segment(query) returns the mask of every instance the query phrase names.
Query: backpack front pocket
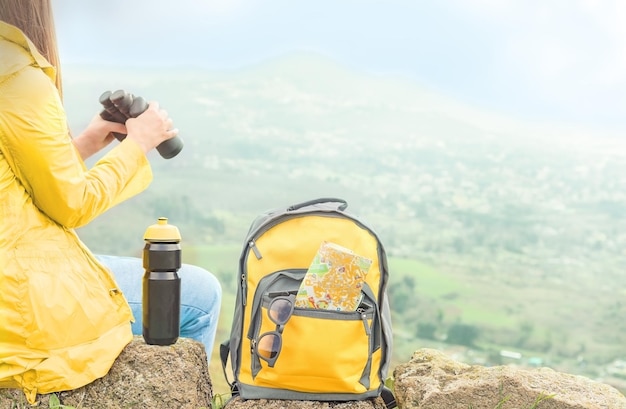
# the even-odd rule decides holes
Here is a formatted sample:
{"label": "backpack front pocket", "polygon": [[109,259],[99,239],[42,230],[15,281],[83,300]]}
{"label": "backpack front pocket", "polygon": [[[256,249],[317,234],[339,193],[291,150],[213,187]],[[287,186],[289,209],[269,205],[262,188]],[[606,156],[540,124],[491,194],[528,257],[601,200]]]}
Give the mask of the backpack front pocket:
{"label": "backpack front pocket", "polygon": [[[366,294],[362,308],[356,311],[334,311],[318,309],[294,308],[287,319],[275,320],[275,310],[268,311],[269,305],[276,305],[273,297],[280,297],[280,304],[289,292],[284,293],[267,291],[264,297],[256,322],[252,322],[254,329],[251,333],[251,372],[257,386],[292,388],[307,392],[331,392],[339,390],[354,393],[360,393],[369,390],[373,359],[380,360],[380,351],[376,352],[377,337],[372,335],[375,328],[376,314],[375,303]],[[268,346],[268,336],[278,342]],[[273,354],[266,353],[271,346]]]}

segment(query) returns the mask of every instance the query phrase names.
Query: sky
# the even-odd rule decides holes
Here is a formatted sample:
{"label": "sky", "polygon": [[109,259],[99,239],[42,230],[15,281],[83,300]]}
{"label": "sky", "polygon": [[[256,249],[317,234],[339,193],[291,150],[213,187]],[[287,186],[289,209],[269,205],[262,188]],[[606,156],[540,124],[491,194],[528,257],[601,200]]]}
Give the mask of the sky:
{"label": "sky", "polygon": [[64,64],[81,63],[147,65],[177,65],[203,67],[213,71],[228,71],[247,67],[295,52],[316,52],[356,71],[406,79],[476,107],[530,121],[544,121],[612,131],[626,135],[626,0],[227,0],[109,0],[102,2],[79,0],[53,0],[61,58]]}

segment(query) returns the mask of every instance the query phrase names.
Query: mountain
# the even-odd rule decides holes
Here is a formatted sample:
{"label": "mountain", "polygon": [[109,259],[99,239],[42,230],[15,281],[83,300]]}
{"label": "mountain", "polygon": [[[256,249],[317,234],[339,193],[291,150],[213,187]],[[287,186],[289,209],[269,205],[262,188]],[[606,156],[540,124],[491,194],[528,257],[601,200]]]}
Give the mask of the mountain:
{"label": "mountain", "polygon": [[[626,354],[625,296],[626,292],[626,153],[623,142],[615,136],[586,129],[573,129],[565,124],[530,123],[464,104],[407,80],[356,73],[329,60],[310,54],[299,54],[234,72],[213,72],[191,67],[67,67],[64,71],[66,108],[75,133],[99,110],[98,97],[102,91],[123,88],[147,99],[156,99],[171,113],[186,145],[180,155],[170,160],[151,155],[156,180],[146,192],[111,210],[78,232],[94,251],[122,254],[139,254],[144,228],[164,214],[181,229],[188,244],[240,244],[253,217],[266,209],[322,196],[345,197],[351,209],[376,228],[398,266],[396,300],[414,301],[404,329],[413,337],[411,322],[481,325],[484,337],[575,361],[579,356],[598,364]],[[400,260],[414,260],[434,270],[426,276],[411,273],[414,264],[402,264]]]}

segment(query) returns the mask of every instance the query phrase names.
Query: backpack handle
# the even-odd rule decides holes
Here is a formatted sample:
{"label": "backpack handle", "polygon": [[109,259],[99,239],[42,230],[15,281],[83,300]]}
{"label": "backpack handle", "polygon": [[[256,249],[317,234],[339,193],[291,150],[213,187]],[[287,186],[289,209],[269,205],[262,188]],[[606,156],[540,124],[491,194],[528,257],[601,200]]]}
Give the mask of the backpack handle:
{"label": "backpack handle", "polygon": [[288,207],[287,211],[292,211],[300,209],[304,207],[322,203],[333,202],[338,203],[337,209],[341,211],[345,210],[348,205],[347,201],[337,198],[320,198],[307,201],[292,205]]}

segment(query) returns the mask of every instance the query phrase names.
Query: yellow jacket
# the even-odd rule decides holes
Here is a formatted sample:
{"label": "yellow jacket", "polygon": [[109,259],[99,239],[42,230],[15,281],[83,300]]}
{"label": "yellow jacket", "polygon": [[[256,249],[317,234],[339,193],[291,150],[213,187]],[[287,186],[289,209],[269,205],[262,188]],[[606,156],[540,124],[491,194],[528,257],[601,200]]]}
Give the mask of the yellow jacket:
{"label": "yellow jacket", "polygon": [[0,22],[0,388],[22,388],[32,404],[37,394],[78,388],[105,375],[120,352],[132,339],[130,323],[133,318],[129,307],[110,272],[98,262],[76,235],[74,228],[84,225],[116,204],[144,190],[152,180],[152,173],[146,156],[135,142],[126,139],[111,150],[89,170],[72,144],[63,107],[54,82],[55,70],[17,27]]}

